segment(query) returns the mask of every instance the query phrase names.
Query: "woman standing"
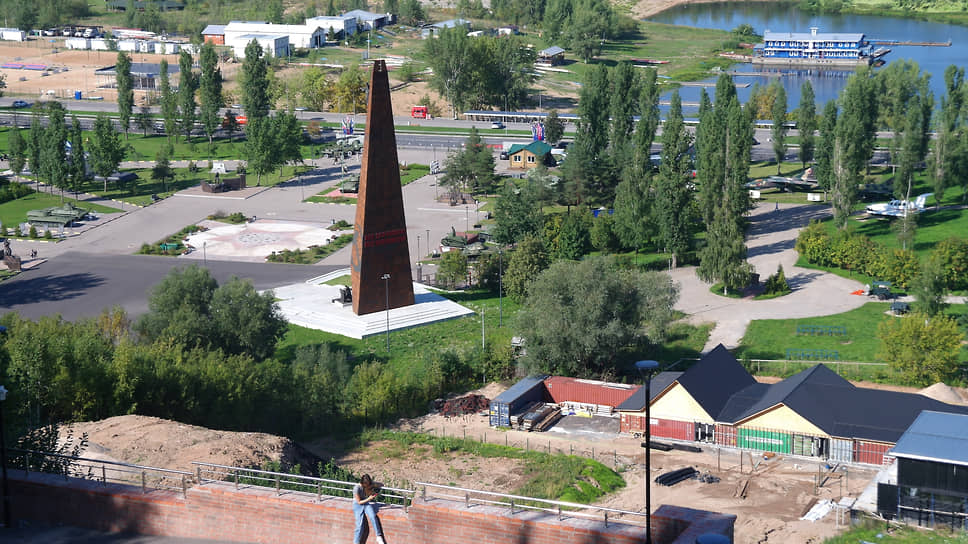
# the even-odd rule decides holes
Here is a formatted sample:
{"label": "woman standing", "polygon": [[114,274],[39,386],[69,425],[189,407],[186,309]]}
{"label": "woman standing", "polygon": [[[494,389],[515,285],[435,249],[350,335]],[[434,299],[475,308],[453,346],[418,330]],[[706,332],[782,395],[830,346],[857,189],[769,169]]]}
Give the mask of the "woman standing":
{"label": "woman standing", "polygon": [[353,488],[353,508],[355,519],[354,544],[365,544],[369,534],[369,527],[365,519],[368,518],[372,524],[377,540],[377,544],[385,544],[381,522],[378,517],[376,500],[379,491],[368,474],[364,474]]}

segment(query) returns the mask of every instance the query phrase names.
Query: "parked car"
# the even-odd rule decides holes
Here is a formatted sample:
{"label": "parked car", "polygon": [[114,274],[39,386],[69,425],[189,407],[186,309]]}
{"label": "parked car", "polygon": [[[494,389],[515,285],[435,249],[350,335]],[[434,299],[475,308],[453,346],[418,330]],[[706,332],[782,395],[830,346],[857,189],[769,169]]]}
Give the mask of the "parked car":
{"label": "parked car", "polygon": [[21,100],[17,100],[12,103],[12,107],[15,108],[25,108],[30,107],[31,104],[25,101]]}
{"label": "parked car", "polygon": [[500,121],[496,121],[496,122],[491,123],[490,128],[493,129],[504,129],[505,125],[501,122]]}

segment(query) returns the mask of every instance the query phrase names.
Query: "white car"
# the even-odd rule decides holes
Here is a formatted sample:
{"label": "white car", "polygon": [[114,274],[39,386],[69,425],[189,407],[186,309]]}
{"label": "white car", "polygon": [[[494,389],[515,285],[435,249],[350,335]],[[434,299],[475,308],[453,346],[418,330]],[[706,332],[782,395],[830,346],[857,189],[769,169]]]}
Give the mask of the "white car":
{"label": "white car", "polygon": [[490,128],[493,129],[504,129],[505,125],[501,122],[500,121],[496,121],[496,122],[491,123]]}

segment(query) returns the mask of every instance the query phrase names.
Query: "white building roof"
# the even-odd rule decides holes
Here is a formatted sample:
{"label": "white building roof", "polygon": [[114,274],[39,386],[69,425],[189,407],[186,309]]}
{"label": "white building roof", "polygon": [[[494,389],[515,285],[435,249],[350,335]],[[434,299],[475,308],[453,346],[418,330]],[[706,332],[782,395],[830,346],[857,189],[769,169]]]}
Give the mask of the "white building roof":
{"label": "white building roof", "polygon": [[226,25],[219,25],[211,24],[206,26],[204,30],[202,31],[202,35],[224,35],[225,31]]}
{"label": "white building roof", "polygon": [[862,41],[864,37],[864,33],[818,33],[814,34],[810,33],[776,32],[764,31],[764,41],[821,41],[844,42],[857,42]]}
{"label": "white building roof", "polygon": [[343,14],[343,17],[351,17],[355,19],[359,19],[363,21],[372,21],[377,20],[382,18],[386,18],[386,14],[379,14],[357,9],[355,10],[349,11]]}
{"label": "white building roof", "polygon": [[267,35],[276,35],[281,34],[285,35],[300,34],[312,34],[317,29],[304,25],[294,25],[276,24],[261,22],[249,22],[233,21],[224,27],[225,32],[242,32]]}

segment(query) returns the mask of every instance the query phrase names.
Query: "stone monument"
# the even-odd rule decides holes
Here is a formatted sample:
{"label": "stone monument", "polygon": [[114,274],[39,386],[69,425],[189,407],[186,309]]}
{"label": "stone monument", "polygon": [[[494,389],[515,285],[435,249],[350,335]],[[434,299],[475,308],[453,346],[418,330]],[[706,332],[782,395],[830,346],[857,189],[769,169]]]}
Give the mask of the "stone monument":
{"label": "stone monument", "polygon": [[414,304],[414,299],[399,166],[393,121],[387,68],[384,61],[378,60],[373,63],[367,105],[367,117],[351,259],[352,298],[353,310],[357,316]]}

